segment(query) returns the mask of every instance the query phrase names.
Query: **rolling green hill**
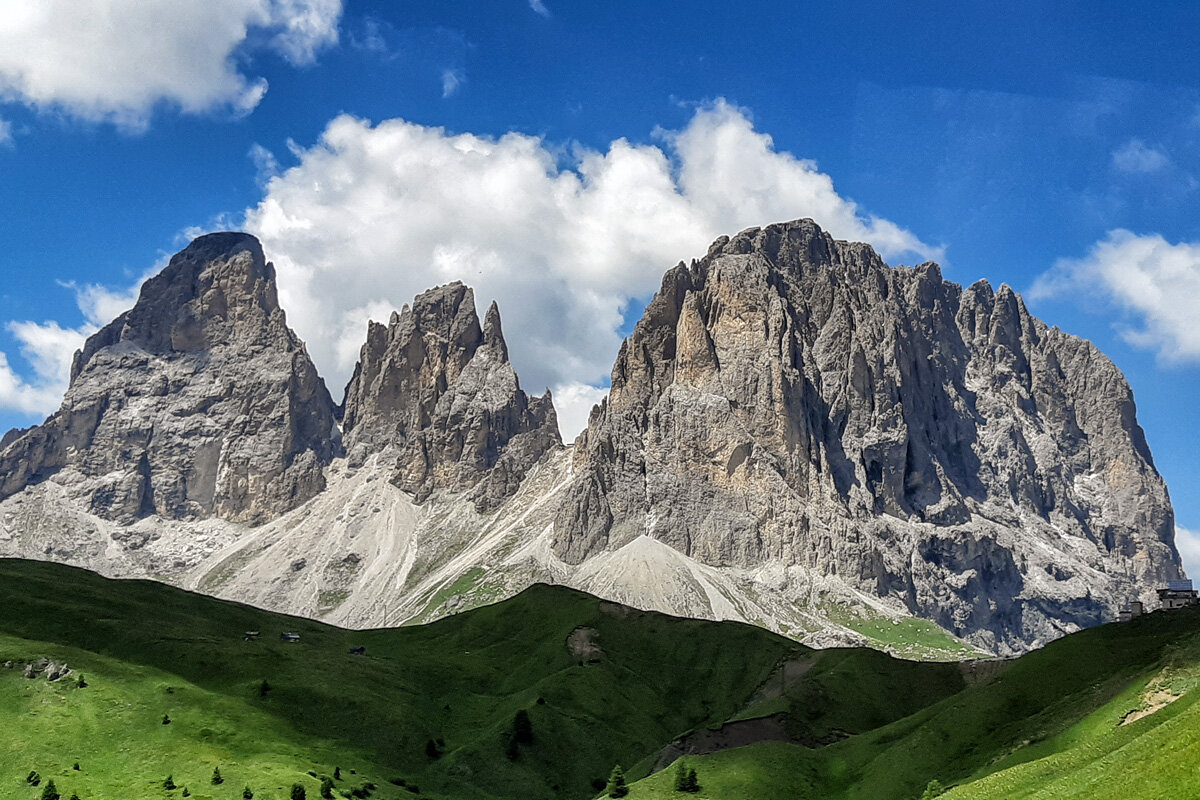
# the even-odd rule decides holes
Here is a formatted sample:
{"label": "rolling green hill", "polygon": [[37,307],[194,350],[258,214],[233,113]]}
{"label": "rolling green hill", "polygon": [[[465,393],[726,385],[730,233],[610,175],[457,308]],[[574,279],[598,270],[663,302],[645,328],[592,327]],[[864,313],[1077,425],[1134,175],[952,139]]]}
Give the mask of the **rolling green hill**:
{"label": "rolling green hill", "polygon": [[[788,743],[764,743],[686,759],[704,789],[696,797],[743,798],[903,799],[929,796],[947,786],[946,800],[1085,798],[1184,800],[1200,797],[1200,691],[1200,608],[1150,614],[1121,625],[1107,625],[1074,634],[1009,663],[979,663],[965,667],[972,685],[899,720],[815,750]],[[632,785],[631,799],[677,796],[669,769]]]}
{"label": "rolling green hill", "polygon": [[[948,798],[1069,797],[1192,797],[1200,795],[1200,775],[1194,776],[1200,725],[1193,687],[1200,681],[1200,612],[1157,614],[1076,634],[1016,661],[954,664],[902,661],[872,650],[812,650],[752,626],[679,619],[634,610],[561,587],[536,586],[509,600],[420,627],[352,632],[146,582],[108,580],[82,570],[39,562],[0,560],[0,797],[38,799],[51,779],[65,800],[133,800],[184,797],[237,800],[248,787],[257,800],[286,800],[297,783],[315,800],[327,775],[335,797],[416,798],[592,798],[615,763],[626,768],[633,798],[673,796],[674,768],[656,772],[681,753],[698,774],[702,798],[918,798],[933,779],[953,788]],[[72,671],[60,680],[25,676],[26,666],[41,659],[68,664]],[[281,632],[296,632],[299,642],[281,642]]]}

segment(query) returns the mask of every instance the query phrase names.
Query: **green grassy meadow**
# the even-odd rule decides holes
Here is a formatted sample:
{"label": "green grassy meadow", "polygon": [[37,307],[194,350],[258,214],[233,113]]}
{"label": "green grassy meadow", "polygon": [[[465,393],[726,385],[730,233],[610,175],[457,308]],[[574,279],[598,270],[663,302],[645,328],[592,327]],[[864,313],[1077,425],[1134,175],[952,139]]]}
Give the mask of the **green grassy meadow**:
{"label": "green grassy meadow", "polygon": [[[753,626],[680,619],[626,608],[561,587],[535,586],[514,598],[419,627],[353,632],[142,581],[112,581],[82,570],[40,562],[0,559],[0,798],[38,800],[51,779],[64,800],[131,800],[174,798],[237,800],[248,787],[257,800],[288,800],[296,783],[314,800],[328,776],[334,798],[594,798],[615,763],[624,766],[633,798],[690,796],[674,791],[671,759],[686,749],[684,762],[698,773],[701,798],[845,798],[917,800],[933,780],[948,788],[946,798],[1200,798],[1200,611],[1160,613],[1075,634],[1012,662],[909,662],[867,649],[812,650]],[[41,657],[69,664],[73,672],[57,682],[23,676],[24,665]],[[533,737],[520,741],[513,722],[520,711],[528,717]],[[279,640],[283,631],[301,634],[297,644]]]}

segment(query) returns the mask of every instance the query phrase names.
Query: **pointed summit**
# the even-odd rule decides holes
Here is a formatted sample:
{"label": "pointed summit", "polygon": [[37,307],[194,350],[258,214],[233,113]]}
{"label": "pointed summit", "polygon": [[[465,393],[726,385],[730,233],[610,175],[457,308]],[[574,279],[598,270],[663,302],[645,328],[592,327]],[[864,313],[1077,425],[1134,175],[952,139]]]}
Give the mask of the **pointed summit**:
{"label": "pointed summit", "polygon": [[486,313],[483,328],[483,343],[487,346],[497,350],[505,361],[509,356],[507,346],[502,332],[500,315],[496,301],[492,300]]}
{"label": "pointed summit", "polygon": [[344,426],[348,456],[356,463],[375,453],[386,453],[397,461],[393,482],[422,501],[436,490],[469,491],[480,511],[499,505],[515,490],[527,471],[549,449],[561,446],[553,406],[548,397],[531,399],[522,391],[508,355],[496,303],[492,301],[481,329],[471,289],[458,282],[425,291],[391,320],[385,331],[373,324],[346,392]]}
{"label": "pointed summit", "polygon": [[125,523],[150,514],[173,518],[222,517],[254,523],[290,509],[324,487],[322,468],[336,450],[333,404],[301,342],[287,326],[277,300],[274,270],[254,237],[241,233],[216,233],[197,238],[143,285],[135,306],[88,339],[73,361],[70,385],[61,408],[42,425],[9,442],[0,455],[0,498],[57,475],[97,515]]}

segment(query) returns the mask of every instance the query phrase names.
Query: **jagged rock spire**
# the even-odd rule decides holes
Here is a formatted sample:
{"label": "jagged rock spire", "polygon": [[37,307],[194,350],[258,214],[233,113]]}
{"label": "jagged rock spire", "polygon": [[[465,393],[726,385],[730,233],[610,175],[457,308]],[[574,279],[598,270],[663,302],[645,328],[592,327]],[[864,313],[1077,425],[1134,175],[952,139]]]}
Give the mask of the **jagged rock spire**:
{"label": "jagged rock spire", "polygon": [[508,356],[497,306],[491,303],[481,328],[471,289],[457,282],[425,291],[384,326],[372,322],[354,374],[347,388],[343,428],[352,463],[378,451],[396,456],[395,483],[422,501],[436,490],[469,491],[481,511],[496,505],[513,493],[528,470],[548,449],[561,446],[551,395],[530,399],[522,390]]}

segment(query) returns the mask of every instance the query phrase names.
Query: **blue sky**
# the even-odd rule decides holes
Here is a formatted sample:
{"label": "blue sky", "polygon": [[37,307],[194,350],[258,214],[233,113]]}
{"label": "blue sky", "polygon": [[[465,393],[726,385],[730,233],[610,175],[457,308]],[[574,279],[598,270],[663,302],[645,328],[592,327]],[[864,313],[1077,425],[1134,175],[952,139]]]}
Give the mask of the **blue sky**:
{"label": "blue sky", "polygon": [[[750,225],[810,215],[841,237],[870,239],[893,264],[937,258],[951,281],[1011,283],[1046,322],[1095,341],[1125,372],[1182,527],[1200,530],[1200,461],[1195,452],[1200,404],[1200,59],[1194,58],[1200,6],[1188,3],[784,3],[360,2],[333,0],[214,0],[198,5],[158,0],[50,0],[0,6],[0,427],[34,424],[58,402],[70,353],[84,335],[130,303],[138,281],[199,231],[240,226],[257,232],[279,268],[282,301],[338,397],[370,317],[380,318],[427,286],[457,278],[475,285],[480,308],[496,296],[525,388],[552,386],[570,428],[599,393],[620,337],[672,262],[700,255],[710,238]],[[1200,556],[1185,530],[1180,546]]]}

